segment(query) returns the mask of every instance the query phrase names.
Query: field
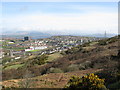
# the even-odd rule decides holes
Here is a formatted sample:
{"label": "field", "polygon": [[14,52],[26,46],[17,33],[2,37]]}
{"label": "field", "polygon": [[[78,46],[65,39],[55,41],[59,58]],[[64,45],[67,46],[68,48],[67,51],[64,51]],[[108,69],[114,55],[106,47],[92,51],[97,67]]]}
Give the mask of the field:
{"label": "field", "polygon": [[[25,65],[24,64],[20,64],[21,62],[23,62],[23,60],[22,61],[13,62],[9,63],[9,65],[6,65],[6,67],[4,68],[6,71],[7,69],[16,69]],[[58,58],[62,57],[62,55],[59,53],[50,54],[50,55],[48,55],[48,59],[46,60],[46,64],[47,62],[52,62],[53,60],[56,60]],[[26,61],[28,59],[29,60],[29,59],[32,59],[34,56],[30,56],[30,57],[26,58]],[[25,60],[24,61],[25,61]]]}
{"label": "field", "polygon": [[30,52],[36,52],[41,50],[30,50],[32,51],[27,51]]}
{"label": "field", "polygon": [[5,69],[5,70],[10,69],[16,69],[20,67],[24,66],[24,64],[16,64],[18,65],[7,66]]}

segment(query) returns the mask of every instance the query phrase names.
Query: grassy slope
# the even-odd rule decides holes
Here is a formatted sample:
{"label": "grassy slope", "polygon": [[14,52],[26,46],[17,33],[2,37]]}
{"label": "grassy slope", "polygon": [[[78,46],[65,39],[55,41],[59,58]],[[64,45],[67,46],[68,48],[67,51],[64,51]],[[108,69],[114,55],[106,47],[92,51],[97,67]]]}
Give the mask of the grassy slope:
{"label": "grassy slope", "polygon": [[50,62],[58,58],[62,57],[63,56],[59,53],[56,53],[48,55],[47,63],[48,62]]}
{"label": "grassy slope", "polygon": [[[25,65],[25,64],[22,64],[22,62],[26,62],[27,60],[31,59],[31,58],[36,57],[34,55],[30,56],[27,58],[23,60],[9,63],[8,65],[6,65],[6,67],[3,69],[8,70],[8,69],[16,69]],[[59,53],[50,54],[50,55],[48,55],[48,59],[46,60],[46,62],[51,62],[56,59],[62,57],[62,55]],[[25,60],[26,60],[26,61]]]}
{"label": "grassy slope", "polygon": [[6,67],[5,70],[10,69],[16,69],[20,67],[24,66],[24,64],[16,64],[18,65],[14,65]]}

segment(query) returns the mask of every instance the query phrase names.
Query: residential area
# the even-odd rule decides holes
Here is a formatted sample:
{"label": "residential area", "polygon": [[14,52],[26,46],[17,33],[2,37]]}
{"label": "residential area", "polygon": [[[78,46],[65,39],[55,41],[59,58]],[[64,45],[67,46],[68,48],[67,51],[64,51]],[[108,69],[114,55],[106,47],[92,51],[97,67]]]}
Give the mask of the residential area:
{"label": "residential area", "polygon": [[[88,37],[73,36],[69,36],[70,35],[66,36],[53,36],[49,38],[37,39],[33,39],[27,36],[22,39],[18,39],[14,38],[15,39],[11,38],[13,39],[4,38],[4,39],[0,41],[1,43],[1,53],[0,58],[2,58],[3,57],[3,62],[7,64],[8,63],[14,60],[18,60],[25,57],[32,55],[40,54],[38,55],[46,54],[50,54],[58,52],[60,52],[70,49],[75,46],[84,44],[85,43],[93,41],[100,40],[100,38]],[[9,57],[9,60],[4,60],[5,59],[7,59],[5,58]]]}

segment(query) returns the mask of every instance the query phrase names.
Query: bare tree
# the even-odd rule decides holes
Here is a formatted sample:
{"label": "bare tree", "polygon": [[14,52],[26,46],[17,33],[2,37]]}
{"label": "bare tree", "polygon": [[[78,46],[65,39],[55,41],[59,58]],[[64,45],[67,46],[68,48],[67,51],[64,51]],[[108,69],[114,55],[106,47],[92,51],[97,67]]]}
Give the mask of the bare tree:
{"label": "bare tree", "polygon": [[20,88],[30,88],[33,84],[33,80],[30,78],[34,76],[33,75],[29,70],[26,70],[25,75],[24,73],[23,78],[19,84]]}

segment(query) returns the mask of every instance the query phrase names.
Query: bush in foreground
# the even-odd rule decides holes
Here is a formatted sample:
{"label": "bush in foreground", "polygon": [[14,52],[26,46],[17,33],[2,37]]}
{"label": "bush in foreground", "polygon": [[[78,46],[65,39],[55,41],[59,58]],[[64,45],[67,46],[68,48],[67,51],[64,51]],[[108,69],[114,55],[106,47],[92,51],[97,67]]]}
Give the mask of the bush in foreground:
{"label": "bush in foreground", "polygon": [[66,89],[73,90],[79,89],[80,90],[107,90],[104,84],[104,79],[100,79],[97,75],[94,75],[93,73],[88,75],[82,77],[82,78],[76,76],[72,76],[68,83],[65,87]]}

